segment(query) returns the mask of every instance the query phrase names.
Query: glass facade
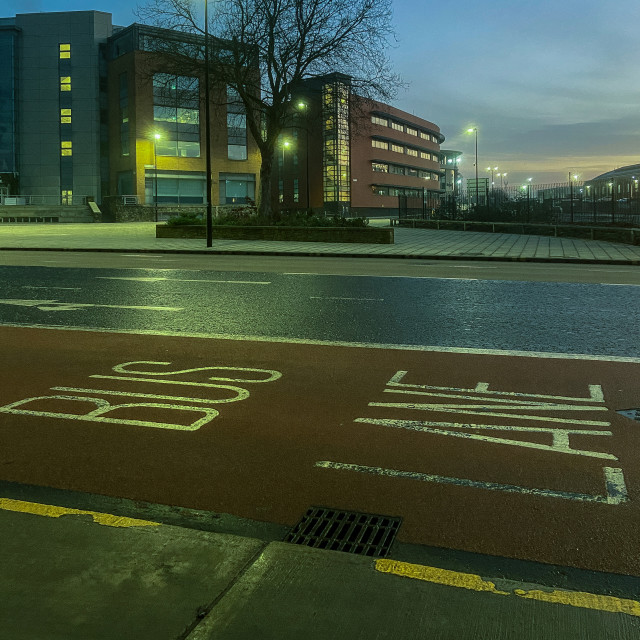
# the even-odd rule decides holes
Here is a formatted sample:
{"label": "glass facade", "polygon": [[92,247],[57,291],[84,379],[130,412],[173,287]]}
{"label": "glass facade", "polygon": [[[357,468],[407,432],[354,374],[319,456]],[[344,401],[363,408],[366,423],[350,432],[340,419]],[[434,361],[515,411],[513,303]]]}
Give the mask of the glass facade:
{"label": "glass facade", "polygon": [[350,160],[349,94],[350,86],[337,78],[323,84],[322,92],[323,138],[323,193],[325,205],[338,211],[350,206],[351,195]]}
{"label": "glass facade", "polygon": [[228,147],[228,159],[233,160],[247,160],[247,121],[244,106],[240,99],[239,95],[232,87],[227,86],[227,125]]}
{"label": "glass facade", "polygon": [[220,200],[219,204],[245,204],[255,201],[255,194],[256,180],[254,174],[219,173]]}
{"label": "glass facade", "polygon": [[200,157],[199,96],[199,82],[197,78],[188,76],[178,76],[161,73],[153,76],[154,130],[159,134],[156,151],[158,156]]}
{"label": "glass facade", "polygon": [[17,173],[16,146],[16,106],[15,102],[16,90],[16,60],[15,56],[17,41],[17,32],[12,29],[0,29],[0,60],[2,60],[2,80],[0,84],[0,173]]}

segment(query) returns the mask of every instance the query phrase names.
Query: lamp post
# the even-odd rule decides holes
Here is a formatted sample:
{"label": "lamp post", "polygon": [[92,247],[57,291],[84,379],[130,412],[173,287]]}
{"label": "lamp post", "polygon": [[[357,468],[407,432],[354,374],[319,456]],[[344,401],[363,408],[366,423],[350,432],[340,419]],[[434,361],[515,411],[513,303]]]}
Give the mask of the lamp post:
{"label": "lamp post", "polygon": [[210,83],[209,78],[210,74],[209,63],[209,43],[208,20],[208,0],[204,0],[204,46],[205,68],[205,139],[206,203],[206,247],[212,247],[212,206],[211,199],[212,187],[211,164],[210,105]]}
{"label": "lamp post", "polygon": [[306,182],[306,208],[308,212],[310,208],[310,195],[309,190],[310,186],[309,181],[309,132],[308,111],[308,107],[307,103],[300,101],[298,104],[298,108],[303,111],[305,117],[304,121],[305,135],[305,168],[306,176],[305,174]]}
{"label": "lamp post", "polygon": [[159,133],[155,133],[154,136],[154,199],[155,221],[157,224],[158,220],[158,183],[157,160],[157,142],[161,136]]}
{"label": "lamp post", "polygon": [[480,206],[479,205],[479,194],[478,171],[478,130],[476,126],[467,130],[468,133],[475,132],[475,177],[476,185],[475,189],[476,193],[476,207]]}
{"label": "lamp post", "polygon": [[279,195],[279,202],[282,203],[284,202],[284,185],[285,163],[285,151],[291,144],[289,140],[283,140],[281,144],[282,154],[282,158],[280,174],[280,181],[282,185],[282,191]]}

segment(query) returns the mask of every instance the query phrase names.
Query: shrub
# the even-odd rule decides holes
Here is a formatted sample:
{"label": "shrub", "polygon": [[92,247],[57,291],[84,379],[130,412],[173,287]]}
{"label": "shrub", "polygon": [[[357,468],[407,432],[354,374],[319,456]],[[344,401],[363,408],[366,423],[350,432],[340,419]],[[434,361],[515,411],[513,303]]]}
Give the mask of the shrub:
{"label": "shrub", "polygon": [[166,224],[169,226],[198,225],[205,225],[206,222],[203,216],[195,213],[182,213],[179,215],[168,219]]}

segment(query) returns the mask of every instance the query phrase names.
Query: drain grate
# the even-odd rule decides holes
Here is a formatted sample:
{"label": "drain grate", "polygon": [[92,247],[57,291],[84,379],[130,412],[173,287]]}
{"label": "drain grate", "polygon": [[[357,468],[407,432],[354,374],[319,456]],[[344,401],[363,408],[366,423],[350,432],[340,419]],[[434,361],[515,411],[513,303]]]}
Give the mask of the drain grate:
{"label": "drain grate", "polygon": [[367,556],[386,557],[402,522],[402,518],[317,507],[310,507],[302,518],[285,538],[286,542],[324,549],[333,550]]}
{"label": "drain grate", "polygon": [[619,410],[616,412],[632,420],[639,421],[640,423],[640,408],[636,408],[634,409],[623,410]]}

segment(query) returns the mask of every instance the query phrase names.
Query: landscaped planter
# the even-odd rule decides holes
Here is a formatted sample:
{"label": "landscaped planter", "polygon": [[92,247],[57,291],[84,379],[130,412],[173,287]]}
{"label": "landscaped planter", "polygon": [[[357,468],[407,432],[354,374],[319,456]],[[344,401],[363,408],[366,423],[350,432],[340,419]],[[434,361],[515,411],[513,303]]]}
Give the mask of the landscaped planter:
{"label": "landscaped planter", "polygon": [[[390,227],[295,227],[273,226],[245,226],[213,225],[212,230],[212,238],[217,239],[250,240],[264,240],[310,242],[355,243],[394,244],[394,230]],[[206,238],[206,227],[201,225],[189,225],[169,226],[165,224],[157,224],[156,229],[156,238]]]}

